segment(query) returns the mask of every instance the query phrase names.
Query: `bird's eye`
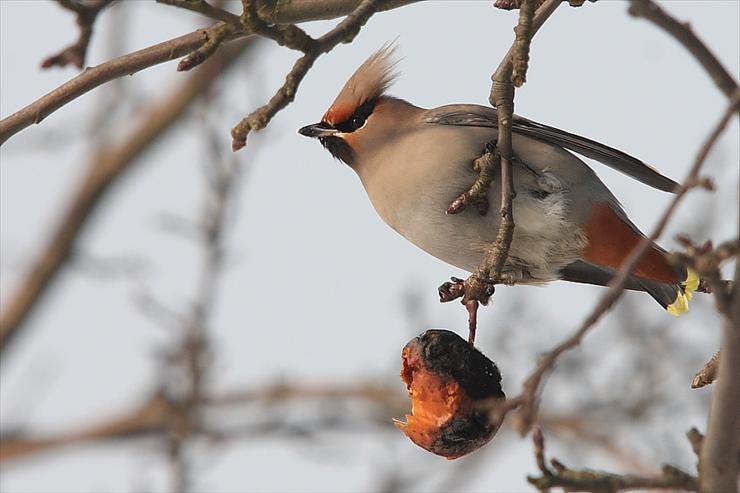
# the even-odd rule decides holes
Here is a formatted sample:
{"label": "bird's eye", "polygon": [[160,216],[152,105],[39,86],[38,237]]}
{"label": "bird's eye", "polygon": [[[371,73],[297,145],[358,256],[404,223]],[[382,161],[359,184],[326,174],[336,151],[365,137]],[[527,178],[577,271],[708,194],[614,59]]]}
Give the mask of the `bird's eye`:
{"label": "bird's eye", "polygon": [[360,128],[365,124],[366,118],[361,116],[354,116],[352,119],[352,126],[355,130]]}
{"label": "bird's eye", "polygon": [[375,99],[365,102],[355,110],[351,117],[341,124],[336,125],[336,128],[341,131],[346,133],[350,133],[362,128],[373,111],[376,103]]}

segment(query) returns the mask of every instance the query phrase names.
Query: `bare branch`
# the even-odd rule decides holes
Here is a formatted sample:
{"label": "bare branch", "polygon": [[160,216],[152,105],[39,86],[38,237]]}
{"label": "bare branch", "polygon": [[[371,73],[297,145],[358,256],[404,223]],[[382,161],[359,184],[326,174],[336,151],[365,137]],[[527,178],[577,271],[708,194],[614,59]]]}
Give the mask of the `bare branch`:
{"label": "bare branch", "polygon": [[38,124],[49,115],[63,106],[99,86],[105,83],[125,75],[130,75],[149,67],[184,55],[200,47],[207,39],[204,31],[199,31],[119,57],[87,70],[26,107],[0,121],[0,145],[18,132],[32,124]]}
{"label": "bare branch", "polygon": [[221,72],[233,64],[244,51],[247,45],[240,45],[225,53],[223,59],[217,59],[206,69],[200,71],[183,83],[181,87],[173,92],[159,104],[152,106],[147,115],[142,115],[141,124],[122,139],[120,144],[100,149],[90,162],[88,174],[81,181],[76,192],[44,249],[0,315],[0,353],[4,351],[23,327],[26,320],[72,254],[78,236],[100,203],[106,192],[125,171],[129,170],[147,148],[176,123],[192,102],[205,91]]}
{"label": "bare branch", "polygon": [[21,435],[3,439],[0,443],[0,462],[6,461],[68,445],[93,442],[101,440],[110,440],[130,438],[165,430],[167,422],[173,410],[169,402],[161,396],[157,395],[124,414],[84,428],[56,435],[40,437],[28,437]]}
{"label": "bare branch", "polygon": [[[671,256],[672,261],[684,267],[693,269],[698,274],[702,281],[701,288],[714,294],[717,309],[726,319],[731,320],[734,316],[733,311],[738,309],[734,306],[733,294],[734,290],[734,282],[722,280],[720,269],[722,263],[738,255],[740,248],[740,240],[728,241],[714,248],[710,242],[706,242],[702,245],[696,245],[687,236],[679,236],[678,240],[685,248],[686,252],[674,252]],[[720,360],[720,353],[716,352],[713,356],[694,377],[691,384],[691,388],[701,388],[714,382],[717,377]]]}
{"label": "bare branch", "polygon": [[221,45],[230,36],[235,32],[235,28],[231,24],[225,23],[220,23],[202,31],[207,39],[200,47],[181,60],[178,64],[177,71],[187,71],[192,69],[206,61]]}
{"label": "bare branch", "polygon": [[[55,434],[34,437],[21,434],[1,438],[0,443],[0,463],[67,446],[169,433],[174,423],[182,422],[182,410],[177,404],[159,392],[142,403],[132,407],[129,411],[80,428]],[[405,405],[405,396],[396,385],[385,386],[367,382],[361,382],[351,385],[299,385],[271,384],[249,390],[237,390],[217,395],[200,395],[198,404],[214,410],[229,407],[258,406],[269,406],[288,402],[313,400],[330,402],[345,401],[360,401],[371,402],[383,408],[383,415],[400,413]],[[201,422],[194,422],[190,433],[212,435],[219,433],[217,429],[206,428]],[[384,424],[391,430],[391,424],[389,420]]]}
{"label": "bare branch", "polygon": [[[514,105],[514,87],[512,83],[513,61],[521,43],[519,39],[513,44],[492,76],[493,83],[489,100],[491,104],[497,108],[498,122],[498,132],[496,150],[500,158],[501,180],[501,203],[499,211],[501,219],[496,239],[476,271],[455,291],[463,297],[461,301],[469,313],[469,341],[474,344],[477,322],[477,311],[480,304],[486,305],[494,291],[493,284],[500,280],[502,270],[506,262],[513,237],[514,223],[512,203],[516,194],[514,189],[511,162],[513,156],[511,127]],[[537,10],[529,28],[519,29],[518,33],[531,39],[560,4],[562,0],[545,0]],[[450,301],[456,297],[442,296],[443,292],[449,293],[448,282],[439,287],[441,301]],[[490,171],[490,166],[480,166],[481,173]],[[524,0],[533,5],[536,0]],[[459,198],[451,204],[450,209],[458,202]],[[480,177],[473,186],[479,185]],[[529,22],[525,14],[525,22]]]}
{"label": "bare branch", "polygon": [[93,26],[98,14],[115,0],[96,0],[93,2],[84,3],[73,0],[57,0],[57,3],[63,7],[76,13],[77,18],[76,20],[80,33],[77,41],[57,54],[47,58],[42,62],[41,67],[46,69],[55,66],[63,67],[70,63],[81,69],[84,65],[88,47],[93,31]]}
{"label": "bare branch", "polygon": [[239,27],[241,24],[239,16],[211,4],[206,0],[155,0],[159,3],[177,7],[199,13],[209,18],[231,24],[234,27]]}
{"label": "bare branch", "polygon": [[[114,59],[89,69],[27,106],[0,121],[0,145],[17,133],[33,124],[37,124],[63,106],[95,88],[114,79],[127,75],[131,75],[146,68],[184,56],[202,46],[208,39],[205,29],[193,32]],[[352,12],[361,0],[293,0],[288,4],[269,2],[260,2],[260,16],[267,22],[275,24],[302,22],[313,20],[335,18]],[[379,3],[379,11],[390,10],[419,0],[386,0]],[[234,38],[247,36],[247,33],[241,33]]]}
{"label": "bare branch", "polygon": [[673,466],[667,465],[662,466],[662,475],[657,477],[646,477],[627,474],[623,475],[588,469],[576,470],[569,468],[556,459],[551,459],[550,463],[552,468],[547,465],[544,440],[541,430],[537,427],[533,434],[536,461],[541,473],[539,477],[527,476],[528,481],[541,491],[545,492],[557,487],[570,491],[601,493],[610,493],[627,490],[668,489],[687,491],[697,491],[697,478]]}
{"label": "bare branch", "polygon": [[701,449],[703,445],[704,437],[698,429],[693,426],[686,434],[687,438],[691,444],[694,454],[699,458],[701,453]]}
{"label": "bare branch", "polygon": [[282,46],[301,51],[305,53],[315,48],[316,41],[312,38],[304,31],[293,24],[283,25],[273,25],[268,23],[262,19],[261,15],[269,15],[259,11],[255,2],[251,0],[242,0],[243,8],[243,12],[240,20],[244,27],[250,31],[273,40]]}
{"label": "bare branch", "polygon": [[676,20],[652,0],[631,0],[628,12],[633,16],[649,20],[664,30],[672,36],[687,49],[702,66],[722,92],[729,98],[733,98],[738,85],[734,78],[725,68],[704,43],[694,34],[689,23]]}
{"label": "bare branch", "polygon": [[494,177],[493,173],[500,164],[501,157],[499,153],[490,151],[485,153],[474,161],[473,168],[479,175],[473,185],[465,192],[457,197],[450,205],[446,211],[447,214],[457,214],[463,211],[470,205],[476,206],[481,216],[487,214],[489,207],[489,203],[487,194],[491,183]]}
{"label": "bare branch", "polygon": [[[737,491],[739,462],[740,438],[740,386],[738,380],[740,373],[740,290],[740,262],[735,263],[734,287],[730,290],[728,311],[723,312],[724,318],[718,375],[711,401],[708,429],[701,451],[700,462],[700,488],[703,493]],[[722,294],[715,293],[719,307]]]}
{"label": "bare branch", "polygon": [[532,24],[536,3],[537,2],[525,0],[520,7],[520,15],[518,24],[515,30],[516,35],[515,46],[515,51],[513,59],[513,71],[511,80],[515,87],[521,87],[526,81],[526,73],[528,68],[529,58],[529,53],[532,36]]}
{"label": "bare branch", "polygon": [[[232,149],[236,151],[244,147],[249,133],[253,130],[259,130],[265,127],[277,113],[293,101],[299,85],[318,57],[330,51],[341,42],[350,42],[359,32],[361,28],[377,10],[380,4],[379,0],[362,0],[356,9],[351,13],[333,29],[314,41],[306,35],[297,41],[305,43],[299,48],[306,54],[297,61],[286,77],[284,83],[269,102],[251,113],[232,129]],[[288,36],[294,36],[296,32],[278,31],[263,26],[257,28],[289,46]],[[251,2],[245,2],[245,18],[257,24],[256,15],[250,14]],[[297,46],[296,41],[291,41]]]}
{"label": "bare branch", "polygon": [[740,104],[740,91],[739,89],[725,112],[702,146],[684,182],[663,214],[653,232],[642,240],[632,251],[610,283],[609,288],[597,305],[583,322],[577,331],[541,357],[536,369],[526,380],[521,394],[493,410],[494,415],[493,424],[502,419],[512,409],[519,408],[517,428],[523,434],[529,430],[536,418],[538,404],[537,398],[542,380],[562,354],[578,346],[585,335],[615,303],[621,296],[629,275],[636,266],[651,244],[659,238],[680,202],[688,191],[699,183],[699,175],[708,155]]}

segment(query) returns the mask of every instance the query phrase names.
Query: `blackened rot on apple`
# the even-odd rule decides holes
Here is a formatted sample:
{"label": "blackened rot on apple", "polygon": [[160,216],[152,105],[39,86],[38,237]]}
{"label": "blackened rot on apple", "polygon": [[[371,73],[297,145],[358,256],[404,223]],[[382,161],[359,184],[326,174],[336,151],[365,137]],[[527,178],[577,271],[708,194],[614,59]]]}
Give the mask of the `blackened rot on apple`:
{"label": "blackened rot on apple", "polygon": [[475,451],[490,441],[498,430],[489,420],[490,411],[496,402],[505,398],[501,385],[501,374],[494,363],[458,335],[446,330],[433,329],[427,331],[410,341],[403,349],[403,367],[401,376],[407,386],[412,402],[412,415],[406,415],[407,422],[396,421],[396,425],[415,443],[425,449],[449,459],[454,459]]}

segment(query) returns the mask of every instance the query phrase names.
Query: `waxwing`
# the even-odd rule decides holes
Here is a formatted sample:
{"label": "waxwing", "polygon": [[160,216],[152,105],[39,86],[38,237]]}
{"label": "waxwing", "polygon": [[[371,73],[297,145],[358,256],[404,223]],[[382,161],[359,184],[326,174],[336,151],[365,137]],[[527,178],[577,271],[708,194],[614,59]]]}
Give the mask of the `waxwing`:
{"label": "waxwing", "polygon": [[[393,55],[395,47],[385,46],[365,61],[349,79],[319,123],[300,128],[299,134],[317,139],[336,158],[350,166],[357,173],[377,213],[391,227],[421,249],[452,265],[473,273],[497,235],[499,214],[482,215],[472,206],[456,216],[445,213],[452,201],[472,185],[478,176],[471,165],[497,137],[497,112],[493,108],[469,104],[455,104],[427,110],[385,93],[395,77]],[[627,216],[618,201],[590,167],[570,151],[589,157],[667,193],[677,189],[678,184],[639,160],[604,144],[514,115],[512,127],[513,177],[516,193],[513,205],[515,228],[509,256],[502,273],[510,283],[543,284],[557,279],[606,286],[625,258],[644,236]],[[629,278],[627,289],[645,291],[675,316],[688,310],[688,302],[700,283],[694,273],[671,265],[662,248],[654,243]],[[494,179],[488,195],[492,211],[500,196],[500,184]]]}

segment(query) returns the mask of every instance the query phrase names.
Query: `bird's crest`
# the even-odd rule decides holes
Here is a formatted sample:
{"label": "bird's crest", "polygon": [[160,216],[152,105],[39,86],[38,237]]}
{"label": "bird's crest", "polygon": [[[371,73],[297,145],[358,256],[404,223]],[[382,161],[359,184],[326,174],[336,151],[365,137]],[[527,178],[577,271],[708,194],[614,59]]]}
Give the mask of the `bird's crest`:
{"label": "bird's crest", "polygon": [[355,111],[364,103],[383,95],[393,82],[398,74],[394,70],[398,61],[393,58],[397,46],[393,43],[387,43],[367,59],[355,72],[347,82],[323,117],[324,122],[334,125],[341,123],[349,119]]}

